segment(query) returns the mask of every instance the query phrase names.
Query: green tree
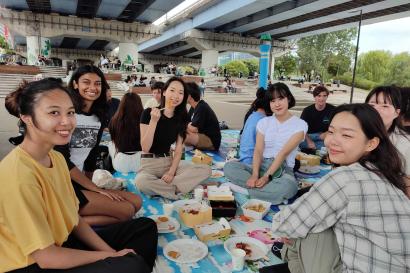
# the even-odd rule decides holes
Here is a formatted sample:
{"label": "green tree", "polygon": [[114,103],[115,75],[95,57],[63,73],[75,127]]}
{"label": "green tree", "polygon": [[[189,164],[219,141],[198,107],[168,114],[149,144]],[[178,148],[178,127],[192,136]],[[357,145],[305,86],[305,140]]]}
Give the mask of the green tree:
{"label": "green tree", "polygon": [[238,76],[240,71],[241,73],[242,71],[243,75],[249,75],[249,71],[247,66],[245,65],[243,61],[237,60],[235,60],[228,63],[224,66],[227,70],[227,74],[228,73],[232,76]]}
{"label": "green tree", "polygon": [[9,45],[3,36],[0,36],[0,48],[9,49]]}
{"label": "green tree", "polygon": [[280,57],[276,58],[275,57],[274,69],[274,73],[276,77],[278,77],[282,75],[290,75],[295,72],[296,72],[297,68],[297,57],[289,53],[288,53]]}
{"label": "green tree", "polygon": [[329,56],[328,63],[327,71],[330,76],[336,77],[343,74],[349,70],[351,64],[351,60],[348,56],[340,55],[336,55],[334,54]]}
{"label": "green tree", "polygon": [[388,73],[384,82],[384,84],[394,84],[400,86],[410,86],[410,54],[406,52],[402,52],[404,53],[397,54],[391,59],[390,63],[387,68]]}
{"label": "green tree", "polygon": [[[242,60],[243,63],[247,66],[249,73],[249,74],[253,75],[255,71],[256,72],[259,72],[259,61],[256,57],[255,59],[250,59]],[[247,76],[249,75],[245,75],[243,76]]]}
{"label": "green tree", "polygon": [[[299,58],[299,69],[301,73],[312,77],[318,75],[322,76],[322,79],[328,71],[329,66],[332,60],[335,61],[334,56],[339,56],[336,60],[341,61],[338,68],[344,67],[343,63],[347,60],[353,60],[354,52],[355,47],[352,42],[356,37],[357,29],[349,29],[328,33],[320,34],[308,37],[302,38],[297,42],[297,54]],[[311,71],[315,72],[311,76]],[[332,66],[334,66],[333,62]]]}
{"label": "green tree", "polygon": [[377,50],[375,51],[371,51],[364,53],[359,56],[357,68],[357,74],[364,78],[378,83],[382,83],[386,78],[389,72],[388,68],[393,56],[390,51]]}

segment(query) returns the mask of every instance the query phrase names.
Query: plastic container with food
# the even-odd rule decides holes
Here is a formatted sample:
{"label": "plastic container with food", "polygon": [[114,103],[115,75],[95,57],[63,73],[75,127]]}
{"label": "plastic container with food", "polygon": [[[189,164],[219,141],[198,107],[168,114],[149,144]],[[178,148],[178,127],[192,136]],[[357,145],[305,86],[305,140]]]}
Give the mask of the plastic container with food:
{"label": "plastic container with food", "polygon": [[271,203],[266,201],[255,199],[251,199],[241,206],[244,215],[248,217],[250,217],[257,220],[262,219],[270,209]]}

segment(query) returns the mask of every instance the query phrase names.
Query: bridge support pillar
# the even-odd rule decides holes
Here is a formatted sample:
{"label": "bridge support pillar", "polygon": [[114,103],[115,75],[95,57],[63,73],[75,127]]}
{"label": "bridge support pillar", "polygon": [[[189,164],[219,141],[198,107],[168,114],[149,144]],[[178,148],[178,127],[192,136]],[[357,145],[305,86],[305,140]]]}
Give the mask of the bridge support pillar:
{"label": "bridge support pillar", "polygon": [[218,65],[218,58],[219,54],[217,50],[202,50],[201,69],[205,70],[205,74],[208,74],[212,67],[214,67]]}
{"label": "bridge support pillar", "polygon": [[135,64],[133,65],[138,65],[138,48],[137,44],[133,43],[119,43],[119,50],[118,54],[119,58],[124,65],[130,65]]}
{"label": "bridge support pillar", "polygon": [[48,38],[36,36],[27,36],[26,40],[27,42],[27,64],[30,65],[36,65],[38,62],[38,55],[41,55],[47,59],[51,58],[51,46],[50,39]]}
{"label": "bridge support pillar", "polygon": [[271,48],[271,44],[270,41],[263,41],[261,45],[260,46],[260,55],[259,68],[260,72],[259,79],[259,87],[267,88],[269,71],[269,53]]}

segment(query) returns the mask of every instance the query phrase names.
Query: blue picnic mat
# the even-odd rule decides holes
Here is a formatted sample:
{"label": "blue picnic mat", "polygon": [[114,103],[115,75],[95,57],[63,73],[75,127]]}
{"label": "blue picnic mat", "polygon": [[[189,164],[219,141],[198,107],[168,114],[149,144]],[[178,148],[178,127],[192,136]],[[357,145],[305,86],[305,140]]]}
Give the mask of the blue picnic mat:
{"label": "blue picnic mat", "polygon": [[[170,242],[177,239],[190,238],[197,239],[193,229],[186,226],[180,220],[178,215],[174,210],[172,217],[176,218],[181,224],[181,228],[173,233],[159,234],[157,257],[156,265],[153,272],[163,273],[164,272],[175,272],[194,273],[205,272],[209,273],[220,272],[231,272],[231,260],[230,255],[224,250],[224,239],[220,239],[208,242],[208,254],[205,258],[194,264],[179,264],[167,259],[163,253],[163,248]],[[240,217],[241,211],[239,207],[248,200],[248,196],[238,193],[234,193],[236,202],[239,204],[237,214],[230,222],[232,229],[231,235],[240,236],[248,236],[248,233],[270,228],[272,217],[280,210],[280,206],[272,205],[270,210],[263,220],[244,220]],[[142,193],[135,187],[133,182],[137,174],[133,173],[123,174],[116,172],[113,177],[127,179],[127,190],[139,194],[142,198],[144,204],[136,216],[144,216],[159,215],[163,214],[163,204],[172,202],[173,201],[160,197],[150,197]],[[218,152],[212,151],[203,151],[214,159],[212,167],[213,172],[222,164],[216,164],[219,162],[224,162],[229,151],[238,147],[239,134],[239,130],[222,130],[222,136],[221,147]],[[258,272],[261,267],[278,264],[283,262],[269,251],[267,256],[262,259],[252,262],[247,262],[243,271],[239,272]],[[303,179],[315,182],[329,171],[325,168],[317,175],[308,175],[300,176],[296,175],[298,179]],[[222,183],[226,182],[225,177],[211,177],[203,183],[212,182],[218,182]],[[193,155],[193,151],[186,151],[184,160],[191,161]],[[192,199],[192,192],[181,196],[181,199]],[[286,203],[292,203],[295,199],[291,199]]]}

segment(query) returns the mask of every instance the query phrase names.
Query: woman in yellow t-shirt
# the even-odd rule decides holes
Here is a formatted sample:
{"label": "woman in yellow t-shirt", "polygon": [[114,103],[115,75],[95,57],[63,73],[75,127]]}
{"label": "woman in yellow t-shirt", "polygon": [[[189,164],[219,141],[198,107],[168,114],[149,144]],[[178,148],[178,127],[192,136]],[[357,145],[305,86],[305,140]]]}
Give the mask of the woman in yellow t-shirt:
{"label": "woman in yellow t-shirt", "polygon": [[72,133],[76,125],[75,111],[69,92],[55,80],[45,79],[22,86],[10,95],[6,101],[6,108],[12,114],[20,118],[20,122],[26,131],[23,142],[6,156],[0,164],[0,272],[53,272],[57,270],[65,272],[151,272],[155,261],[157,248],[157,230],[154,222],[146,218],[141,218],[113,225],[94,232],[78,214],[79,205],[72,186],[69,171],[63,156],[52,149],[54,145],[63,145],[69,142]]}

